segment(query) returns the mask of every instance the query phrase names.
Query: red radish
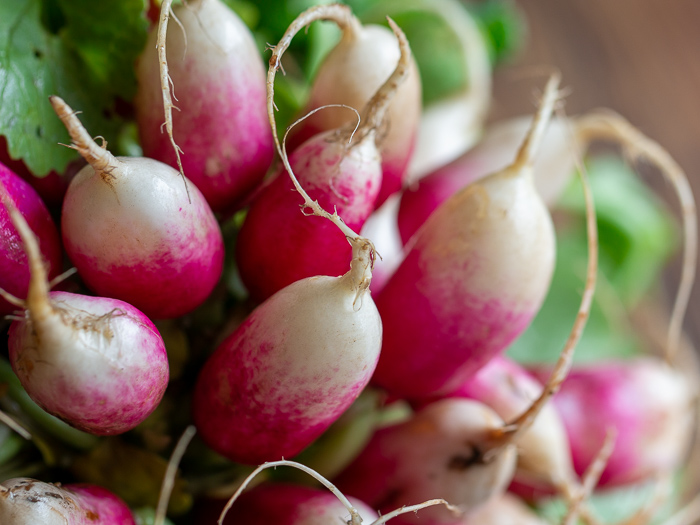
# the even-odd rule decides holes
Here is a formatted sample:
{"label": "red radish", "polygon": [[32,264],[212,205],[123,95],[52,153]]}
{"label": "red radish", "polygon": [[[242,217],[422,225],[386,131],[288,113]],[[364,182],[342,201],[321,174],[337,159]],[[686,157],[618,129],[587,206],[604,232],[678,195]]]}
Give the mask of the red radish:
{"label": "red radish", "polygon": [[[286,494],[281,494],[282,498],[286,495],[293,501],[289,505],[286,500],[281,504],[291,512],[296,505],[296,515],[288,515],[283,517],[283,521],[274,520],[275,523],[287,523],[297,525],[324,525],[331,522],[332,518],[327,515],[337,516],[339,507],[333,505],[331,501],[318,495],[313,496],[309,489],[301,490],[290,488],[285,490]],[[345,509],[345,516],[350,515],[349,519],[343,518],[343,522],[349,525],[363,525],[363,514],[373,514],[371,510],[365,512],[366,505],[361,504],[362,514],[332,483],[312,469],[300,463],[284,460],[262,464],[248,476],[229,500],[220,515],[217,525],[224,525],[226,515],[252,480],[263,470],[280,466],[290,466],[305,472],[317,480],[330,491]],[[454,513],[457,509],[442,499],[434,499],[419,504],[394,510],[372,521],[370,525],[381,525],[394,518],[403,514],[412,513],[427,507],[437,505],[444,505]],[[260,513],[265,512],[269,517],[282,514],[278,509],[263,508],[259,507]],[[274,521],[263,519],[265,515],[261,514],[244,523],[269,523]],[[260,506],[260,498],[257,494],[252,499]],[[270,492],[275,492],[278,487],[270,487]],[[307,500],[303,504],[300,500]],[[272,499],[277,502],[277,497]],[[305,518],[301,521],[300,516]]]}
{"label": "red radish", "polygon": [[[340,275],[346,271],[351,258],[351,251],[343,232],[322,217],[307,218],[299,212],[298,202],[292,198],[293,184],[284,173],[280,174],[260,193],[251,207],[238,237],[236,249],[238,267],[243,281],[253,297],[262,300],[299,279],[316,275]],[[320,134],[309,140],[291,154],[290,163],[300,183],[323,209],[335,209],[350,229],[358,231],[373,209],[382,176],[379,153],[376,145],[378,129],[398,88],[410,73],[411,53],[404,35],[396,28],[401,56],[396,69],[366,105],[359,128],[346,127]],[[314,7],[301,14],[292,24],[282,39],[284,51],[295,34],[309,23],[320,18],[333,20],[343,27],[351,26],[353,19],[349,8],[338,5]]]}
{"label": "red radish", "polygon": [[[527,481],[543,482],[568,495],[578,482],[572,463],[568,438],[561,418],[553,405],[548,404],[542,410],[528,431],[523,434],[518,444],[518,466],[515,478]],[[492,360],[476,374],[454,391],[448,394],[449,397],[462,397],[476,400],[491,408],[505,421],[513,420],[527,409],[534,399],[541,395],[543,386],[518,364],[503,357],[497,357]]]}
{"label": "red radish", "polygon": [[126,301],[153,318],[173,318],[192,311],[208,297],[221,275],[224,251],[221,232],[213,214],[200,192],[189,182],[189,194],[176,170],[155,160],[144,158],[115,157],[94,142],[71,109],[60,98],[53,96],[50,101],[71,135],[73,145],[89,163],[72,181],[65,198],[62,214],[62,234],[66,251],[88,287],[98,294]]}
{"label": "red radish", "polygon": [[[434,497],[442,497],[465,512],[472,510],[493,495],[504,492],[513,475],[516,461],[516,450],[512,444],[487,461],[484,456],[493,444],[488,437],[493,430],[502,428],[505,424],[491,409],[477,402],[465,399],[445,399],[436,402],[419,411],[408,421],[379,430],[363,453],[341,475],[335,482],[342,491],[364,501],[382,513],[402,505],[413,504]],[[440,507],[423,511],[415,523],[420,523],[423,519],[449,523],[455,517]],[[406,515],[401,521],[413,521]]]}
{"label": "red radish", "polygon": [[4,481],[0,487],[0,523],[18,525],[136,525],[132,513],[123,501],[110,492],[100,487],[91,485],[67,485],[63,487],[27,478],[14,478]]}
{"label": "red radish", "polygon": [[[324,525],[345,523],[348,515],[348,510],[334,494],[320,489],[288,484],[264,484],[255,487],[241,496],[231,508],[231,517],[223,524],[240,525]],[[354,498],[348,498],[353,507],[357,509],[362,520],[370,523],[378,518],[377,513],[364,503]]]}
{"label": "red radish", "polygon": [[[531,118],[521,117],[492,125],[475,147],[447,165],[436,170],[408,187],[402,195],[398,216],[399,229],[403,243],[406,244],[413,235],[439,205],[461,189],[490,174],[505,169],[514,156],[527,133]],[[574,161],[576,152],[572,150],[573,137],[569,137],[573,132],[567,129],[573,125],[562,118],[554,118],[543,136],[542,152],[534,162],[533,171],[535,186],[545,203],[550,204],[556,200],[574,174]]]}
{"label": "red radish", "polygon": [[[135,100],[135,108],[144,154],[178,168],[180,153],[173,147],[176,141],[184,153],[181,167],[193,183],[197,186],[213,209],[219,211],[237,206],[262,180],[272,160],[273,148],[265,113],[265,71],[261,57],[251,33],[238,16],[219,0],[193,0],[172,9],[180,24],[181,30],[170,31],[165,39],[171,0],[162,3],[159,30],[151,32],[144,52],[137,65],[139,88]],[[179,111],[171,115],[170,87],[171,83],[179,97],[177,101]],[[162,133],[164,103],[168,134]]]}
{"label": "red radish", "polygon": [[576,471],[580,473],[587,467],[603,440],[608,427],[617,429],[617,443],[599,484],[608,487],[630,484],[672,471],[680,465],[686,454],[692,432],[694,390],[684,377],[659,360],[647,358],[587,365],[573,369],[560,392],[553,399],[566,428]]}
{"label": "red radish", "polygon": [[[309,444],[346,410],[367,384],[376,365],[381,345],[382,326],[380,317],[368,291],[372,273],[373,244],[350,229],[335,212],[332,216],[310,199],[295,177],[290,162],[279,143],[277,136],[273,134],[283,163],[296,189],[303,196],[305,208],[332,221],[345,234],[353,253],[349,271],[340,277],[317,276],[297,281],[276,293],[254,311],[233,334],[223,341],[201,370],[194,392],[193,405],[194,421],[203,440],[216,451],[232,460],[244,463],[256,463],[273,458],[294,456]],[[279,57],[292,37],[287,36],[273,49],[268,76],[268,114],[272,130],[276,129],[274,113],[274,77],[280,66]]]}
{"label": "red radish", "polygon": [[[590,189],[584,176],[583,183],[586,203],[589,257],[586,282],[579,311],[568,339],[545,386],[533,401],[510,410],[505,423],[493,410],[478,402],[458,397],[445,398],[427,405],[407,421],[379,430],[360,457],[339,476],[338,483],[342,489],[378,508],[424,499],[439,493],[468,514],[489,498],[503,492],[510,481],[515,467],[515,446],[531,440],[528,436],[534,426],[541,424],[540,418],[550,397],[558,391],[570,368],[575,347],[580,338],[589,314],[594,291],[597,269],[597,228]],[[451,524],[450,518],[438,508],[426,512],[435,523]],[[556,465],[556,453],[553,461],[536,444],[532,449],[547,462],[543,469]],[[543,467],[532,468],[541,475]],[[407,516],[400,520],[410,522]],[[556,477],[560,471],[550,475]]]}
{"label": "red radish", "polygon": [[[30,185],[0,163],[0,201],[8,201],[21,213],[38,239],[40,252],[48,265],[47,272],[49,280],[55,278],[61,271],[62,255],[58,231],[45,205]],[[22,247],[21,238],[12,224],[9,214],[4,206],[0,206],[0,288],[17,297],[26,297],[30,278],[26,255]],[[10,314],[16,307],[0,297],[0,315]]]}
{"label": "red radish", "polygon": [[403,259],[403,248],[396,220],[399,207],[400,197],[398,194],[390,197],[367,219],[361,231],[361,235],[372,239],[382,258],[381,264],[376,267],[373,275],[372,290],[375,294],[379,293],[398,267]]}
{"label": "red radish", "polygon": [[42,262],[37,241],[24,219],[9,203],[5,203],[27,252],[31,277],[26,301],[13,300],[25,307],[25,315],[11,325],[9,333],[9,356],[12,367],[29,396],[45,410],[81,430],[100,435],[111,435],[126,432],[144,420],[160,402],[168,383],[168,361],[164,344],[156,328],[145,315],[127,303],[114,299],[84,296],[65,292],[49,292],[46,270]]}
{"label": "red radish", "polygon": [[420,525],[549,525],[549,523],[541,518],[527,505],[522,500],[511,494],[506,492],[491,498],[478,507],[474,511],[452,521],[447,522],[433,521],[429,519],[420,519]]}
{"label": "red radish", "polygon": [[[363,108],[397,68],[400,55],[395,36],[386,27],[375,25],[362,26],[356,18],[350,15],[349,22],[341,26],[342,32],[341,40],[329,53],[320,66],[312,85],[306,112],[331,104],[341,104],[356,108]],[[400,190],[404,183],[417,134],[421,110],[421,92],[420,77],[415,62],[405,57],[401,61],[406,61],[405,81],[396,89],[388,106],[383,124],[379,127],[377,140],[380,149],[382,174],[381,187],[376,202],[377,207],[390,195]],[[345,110],[332,108],[313,114],[303,122],[293,136],[294,142],[290,143],[293,148],[321,132],[334,130],[352,122],[352,115]]]}
{"label": "red radish", "polygon": [[376,299],[385,329],[381,358],[372,381],[399,397],[417,398],[444,393],[457,387],[509,344],[527,327],[538,310],[548,290],[555,259],[555,237],[550,215],[533,187],[532,170],[534,158],[557,97],[558,77],[553,76],[549,82],[541,105],[528,136],[511,166],[460,191],[435,211],[417,235],[404,260]]}

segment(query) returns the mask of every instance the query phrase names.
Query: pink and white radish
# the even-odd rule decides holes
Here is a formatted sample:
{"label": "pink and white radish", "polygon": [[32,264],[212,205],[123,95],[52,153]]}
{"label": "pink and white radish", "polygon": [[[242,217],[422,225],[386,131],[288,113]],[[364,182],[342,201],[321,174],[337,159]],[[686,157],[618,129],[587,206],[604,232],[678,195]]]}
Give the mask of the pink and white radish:
{"label": "pink and white radish", "polygon": [[176,170],[158,161],[145,158],[116,157],[94,142],[71,109],[60,98],[53,96],[50,101],[71,135],[73,146],[90,163],[73,178],[65,197],[62,214],[62,234],[66,251],[87,286],[98,294],[126,301],[153,318],[173,318],[189,313],[208,297],[221,275],[224,251],[222,236],[217,221],[201,193],[191,184],[182,180]]}
{"label": "pink and white radish", "polygon": [[[528,132],[531,118],[521,117],[495,124],[487,129],[484,136],[477,145],[452,162],[432,172],[409,186],[402,195],[397,219],[402,240],[405,245],[414,233],[423,225],[432,212],[451,196],[463,188],[488,175],[506,168],[511,161]],[[575,173],[574,169],[576,152],[572,150],[572,124],[563,118],[553,118],[543,137],[543,146],[533,166],[533,174],[535,187],[545,203],[550,205],[556,200]]]}
{"label": "pink and white radish", "polygon": [[[565,494],[570,494],[578,482],[572,463],[568,437],[561,418],[553,405],[547,404],[535,420],[529,430],[523,434],[518,443],[518,464],[514,479],[528,482],[543,483]],[[493,359],[475,375],[447,396],[473,399],[482,403],[491,408],[505,421],[513,420],[527,409],[534,399],[541,395],[543,388],[542,384],[515,362],[499,356]]]}
{"label": "pink and white radish", "polygon": [[[196,384],[193,401],[193,417],[201,438],[214,450],[232,460],[244,463],[255,463],[280,457],[292,457],[307,446],[347,409],[367,384],[376,365],[381,345],[382,330],[381,319],[368,290],[372,274],[373,244],[350,229],[335,212],[332,216],[310,199],[298,182],[277,137],[273,134],[283,163],[298,192],[302,195],[305,208],[332,221],[345,235],[352,247],[350,270],[340,277],[317,276],[297,281],[276,293],[254,311],[233,334],[224,340],[202,368]],[[274,111],[274,77],[280,66],[279,55],[289,43],[284,39],[273,49],[268,76],[268,113],[272,130],[276,129]]]}
{"label": "pink and white radish", "polygon": [[[587,467],[603,439],[609,427],[617,430],[617,442],[599,484],[608,487],[630,484],[672,471],[681,464],[686,454],[692,433],[694,388],[689,384],[688,379],[659,360],[650,358],[639,358],[634,360],[609,362],[581,366],[573,369],[560,392],[554,397],[554,404],[564,423],[570,444],[575,469],[580,474]],[[547,371],[539,371],[538,375],[543,376]]]}
{"label": "pink and white radish", "polygon": [[[345,523],[349,514],[347,509],[334,494],[321,489],[289,484],[263,484],[243,493],[230,510],[232,516],[223,524],[240,525],[326,525],[336,523]],[[363,522],[372,522],[378,518],[377,513],[358,499],[348,497],[348,500],[358,512]]]}
{"label": "pink and white radish", "polygon": [[[322,63],[314,80],[305,113],[330,104],[340,104],[359,109],[365,107],[398,66],[400,55],[395,35],[385,27],[377,25],[363,25],[353,16],[348,16],[348,23],[341,25],[342,35],[339,43],[331,50]],[[401,61],[408,61],[404,75],[405,79],[392,95],[392,99],[381,102],[388,105],[385,118],[377,120],[371,125],[376,128],[374,140],[378,143],[381,157],[382,184],[375,204],[380,206],[389,195],[400,190],[405,181],[409,162],[414,148],[421,112],[421,91],[420,78],[415,61],[404,56]],[[290,144],[293,148],[321,132],[334,130],[353,123],[352,114],[336,107],[315,113],[301,123],[299,129],[295,130]]]}
{"label": "pink and white radish", "polygon": [[[30,185],[2,164],[0,164],[0,202],[7,201],[21,213],[38,239],[40,251],[47,264],[47,274],[49,279],[53,279],[61,272],[62,254],[58,231],[44,203]],[[30,279],[29,267],[21,239],[13,225],[8,212],[4,206],[0,206],[0,288],[17,297],[26,297]],[[16,307],[0,296],[0,315],[10,314]]]}
{"label": "pink and white radish", "polygon": [[[249,525],[260,523],[278,523],[282,525],[324,525],[332,522],[334,518],[339,518],[348,525],[362,525],[365,516],[372,520],[370,525],[381,525],[401,514],[414,513],[421,509],[436,505],[445,505],[453,514],[457,510],[443,499],[435,499],[415,505],[394,510],[380,517],[376,517],[376,513],[360,502],[359,509],[354,506],[347,497],[330,482],[311,468],[296,462],[283,460],[262,464],[246,478],[226,504],[218,520],[218,525],[224,525],[226,516],[251,481],[263,470],[280,466],[291,466],[312,476],[332,493],[329,497],[324,497],[314,489],[295,487],[274,486],[260,487],[255,494],[239,505],[244,509],[242,522],[237,511],[236,516],[242,524]],[[261,493],[270,495],[269,499],[261,497]]]}
{"label": "pink and white radish", "polygon": [[512,165],[460,191],[436,210],[416,236],[402,263],[376,298],[385,328],[381,358],[372,382],[401,397],[418,398],[447,392],[455,388],[503,350],[527,327],[538,310],[548,290],[554,265],[555,239],[550,215],[534,188],[532,180],[532,164],[557,97],[558,77],[553,76],[549,82],[541,105],[530,132]]}
{"label": "pink and white radish", "polygon": [[[282,168],[276,178],[259,193],[248,213],[237,240],[236,257],[241,277],[253,297],[261,301],[288,285],[303,278],[318,275],[340,275],[346,271],[352,255],[344,233],[322,217],[307,218],[299,212],[298,202],[293,198],[293,184]],[[374,207],[382,179],[382,171],[377,143],[377,137],[390,104],[411,74],[411,53],[404,35],[397,32],[401,57],[395,70],[369,101],[363,111],[361,122],[357,128],[346,126],[314,136],[293,152],[289,161],[300,183],[323,209],[334,209],[352,231],[359,231]],[[314,20],[331,19],[344,29],[358,24],[347,7],[336,5],[313,7],[300,15],[292,24],[281,40],[280,53],[284,52],[295,34]],[[387,45],[396,45],[393,36]]]}
{"label": "pink and white radish", "polygon": [[[267,125],[265,110],[265,70],[252,34],[236,14],[219,0],[196,0],[174,7],[173,12],[180,25],[180,30],[169,31],[166,42],[167,23],[172,0],[165,0],[162,5],[158,31],[152,31],[136,69],[139,87],[134,103],[144,154],[173,166],[182,168],[193,183],[197,186],[213,209],[219,211],[235,207],[261,182],[272,160],[273,144]],[[176,113],[172,115],[171,84],[178,95]],[[167,134],[162,133],[164,109]],[[181,160],[176,142],[184,153]]]}
{"label": "pink and white radish", "polygon": [[27,252],[31,277],[26,301],[14,298],[12,302],[25,308],[24,317],[16,320],[10,327],[8,347],[11,365],[29,396],[46,411],[81,430],[100,435],[111,435],[126,432],[144,420],[158,405],[166,389],[169,377],[167,355],[163,342],[156,328],[148,318],[131,305],[115,299],[92,297],[63,292],[50,292],[46,269],[42,261],[37,241],[21,214],[6,201],[6,206]]}
{"label": "pink and white radish", "polygon": [[4,481],[0,487],[0,523],[18,525],[135,525],[134,517],[124,502],[112,493],[100,487],[92,485],[70,485],[62,486],[43,482],[28,478],[15,478]]}
{"label": "pink and white radish", "polygon": [[[516,461],[515,446],[530,445],[533,455],[544,459],[545,465],[531,468],[542,476],[543,470],[556,469],[554,473],[543,473],[552,477],[564,476],[563,484],[570,480],[570,472],[557,463],[557,450],[549,457],[545,449],[554,441],[550,438],[543,444],[529,436],[534,426],[542,424],[541,416],[550,397],[558,391],[570,368],[574,350],[580,338],[589,314],[594,291],[597,269],[597,228],[590,189],[584,176],[583,183],[586,202],[589,257],[586,284],[579,309],[570,334],[545,387],[540,389],[531,403],[509,402],[502,396],[497,404],[508,414],[503,420],[493,410],[482,403],[461,397],[449,397],[426,405],[407,421],[379,430],[362,454],[338,479],[340,488],[382,510],[384,505],[407,504],[440,493],[467,514],[473,511],[490,498],[502,493],[511,481]],[[431,522],[451,524],[450,518],[438,508],[426,512]],[[407,516],[400,521],[411,522]]]}

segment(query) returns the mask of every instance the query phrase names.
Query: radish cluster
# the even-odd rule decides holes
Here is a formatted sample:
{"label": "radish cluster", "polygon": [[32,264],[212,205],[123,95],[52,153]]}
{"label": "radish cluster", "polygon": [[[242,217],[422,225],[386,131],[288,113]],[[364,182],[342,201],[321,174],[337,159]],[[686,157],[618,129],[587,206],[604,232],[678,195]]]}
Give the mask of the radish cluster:
{"label": "radish cluster", "polygon": [[[390,17],[384,25],[363,24],[345,4],[325,4],[302,11],[267,54],[268,70],[246,25],[219,0],[196,0],[174,6],[164,0],[136,69],[139,87],[132,107],[145,157],[117,157],[95,139],[58,93],[48,101],[86,165],[73,177],[63,196],[58,228],[38,194],[0,163],[0,313],[8,315],[7,358],[29,399],[70,430],[125,444],[141,443],[159,461],[164,479],[155,521],[161,523],[177,477],[176,468],[194,431],[188,427],[167,468],[160,463],[177,430],[192,422],[198,437],[183,472],[197,463],[220,471],[190,476],[202,503],[189,516],[201,523],[319,525],[333,522],[462,525],[481,523],[544,523],[521,500],[559,495],[569,509],[563,523],[597,519],[587,502],[595,485],[616,486],[669,478],[685,459],[692,433],[695,386],[680,366],[683,317],[696,263],[694,202],[683,173],[666,152],[617,115],[602,110],[574,117],[552,116],[561,99],[559,74],[551,74],[534,114],[482,129],[490,95],[490,69],[474,20],[453,0],[438,0],[423,9],[442,18],[468,52],[471,89],[423,113],[420,76],[407,36]],[[665,344],[665,361],[660,356],[574,367],[572,359],[590,313],[598,270],[598,232],[591,190],[582,172],[587,258],[580,303],[557,363],[526,367],[504,355],[510,345],[530,326],[549,292],[556,261],[558,231],[551,211],[590,142],[611,139],[659,167],[676,188],[682,207],[685,248],[682,277]],[[55,485],[17,476],[0,483],[0,523],[135,524],[136,518],[102,474],[104,485]],[[317,69],[304,111],[279,139],[276,118],[276,77],[296,36],[317,20],[334,23],[342,35]],[[27,432],[49,458],[42,431],[9,402],[10,423]],[[316,479],[298,484],[269,468],[291,466]],[[67,453],[74,474],[80,461],[101,461],[97,449]],[[264,470],[270,479],[241,495],[253,478]],[[325,470],[322,457],[340,458]],[[288,458],[317,464],[315,470]]]}

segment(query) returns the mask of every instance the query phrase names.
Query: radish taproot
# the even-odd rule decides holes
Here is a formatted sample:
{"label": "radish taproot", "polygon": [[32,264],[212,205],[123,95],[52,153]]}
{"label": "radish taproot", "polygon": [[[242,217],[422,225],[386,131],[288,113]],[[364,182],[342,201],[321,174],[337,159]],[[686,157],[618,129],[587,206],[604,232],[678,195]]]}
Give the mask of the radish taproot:
{"label": "radish taproot", "polygon": [[[340,275],[346,271],[352,255],[344,234],[322,217],[307,218],[299,212],[298,203],[292,198],[293,184],[282,168],[275,179],[261,191],[250,208],[237,240],[236,257],[242,280],[255,299],[263,300],[284,287],[300,279],[317,275]],[[308,140],[291,154],[290,163],[300,183],[323,209],[334,209],[350,229],[358,232],[374,208],[382,178],[382,171],[377,143],[377,135],[392,100],[411,72],[411,53],[405,37],[398,28],[394,28],[399,46],[400,58],[395,70],[365,106],[359,127],[348,126],[322,133]],[[350,10],[346,6],[330,5],[311,8],[300,15],[281,39],[280,54],[284,52],[297,32],[316,19],[332,20],[342,27],[352,26]]]}
{"label": "radish taproot", "polygon": [[548,83],[542,103],[529,133],[512,165],[460,191],[436,210],[416,236],[403,261],[377,297],[377,303],[384,325],[384,339],[380,361],[372,381],[399,397],[418,398],[439,394],[455,388],[501,351],[528,326],[541,305],[548,290],[554,265],[555,245],[554,231],[550,215],[534,188],[532,180],[532,163],[558,95],[558,76],[553,76]]}
{"label": "radish taproot", "polygon": [[[368,289],[371,280],[374,252],[372,242],[358,235],[335,213],[331,215],[310,198],[298,181],[274,130],[273,136],[282,161],[309,214],[319,215],[333,222],[345,235],[352,248],[350,270],[340,277],[319,276],[302,279],[280,290],[253,311],[237,330],[220,344],[201,370],[195,386],[193,400],[193,417],[201,437],[215,451],[234,461],[253,464],[281,457],[292,457],[312,442],[351,405],[369,381],[377,362],[381,345],[382,323]],[[291,37],[287,36],[273,50],[268,73],[268,114],[271,129],[276,130],[274,107],[274,78],[280,66],[280,56]]]}
{"label": "radish taproot", "polygon": [[[136,118],[145,155],[177,168],[180,162],[185,174],[197,186],[213,209],[219,211],[235,207],[261,182],[272,160],[273,144],[267,125],[265,110],[265,69],[251,32],[232,10],[219,0],[193,0],[172,9],[181,27],[167,33],[167,21],[172,0],[162,2],[158,31],[152,31],[136,69],[139,87],[135,100]],[[171,83],[175,92],[179,94],[177,110],[173,116],[170,93]],[[162,132],[165,108],[167,134]],[[183,156],[172,146],[176,143],[182,148]]]}
{"label": "radish taproot", "polygon": [[[371,24],[363,26],[354,16],[350,15],[350,22],[341,26],[342,34],[340,41],[328,54],[319,68],[312,85],[305,113],[321,107],[333,104],[343,104],[357,109],[365,107],[398,66],[400,54],[395,35],[385,27]],[[375,206],[380,206],[391,194],[400,190],[404,183],[417,135],[421,111],[421,90],[420,77],[415,63],[412,58],[402,57],[407,70],[404,74],[405,80],[396,88],[391,100],[381,101],[388,105],[385,118],[372,122],[381,156],[381,185]],[[301,123],[290,138],[290,145],[294,150],[298,145],[322,132],[334,130],[352,123],[352,114],[341,109],[330,108],[311,115]]]}
{"label": "radish taproot", "polygon": [[[21,213],[38,239],[40,251],[48,266],[47,275],[49,279],[54,279],[61,272],[62,254],[58,231],[44,203],[30,185],[2,164],[0,164],[0,202],[8,201]],[[22,240],[13,225],[7,209],[0,205],[0,288],[17,297],[26,297],[30,278],[29,268],[25,252],[22,248]],[[8,314],[17,308],[0,296],[0,315]]]}
{"label": "radish taproot", "polygon": [[52,96],[51,103],[71,135],[73,146],[89,163],[72,180],[64,200],[61,228],[65,249],[86,285],[99,295],[120,299],[129,303],[153,318],[173,318],[191,312],[207,298],[218,281],[222,271],[224,251],[222,235],[218,224],[210,208],[197,188],[181,178],[176,170],[158,161],[146,158],[114,157],[106,148],[98,146],[84,128],[73,111],[58,97]]}
{"label": "radish taproot", "polygon": [[0,522],[4,524],[25,525],[135,525],[134,517],[124,502],[112,493],[98,486],[81,484],[61,486],[27,478],[14,478],[4,481],[0,486]]}
{"label": "radish taproot", "polygon": [[4,203],[21,238],[27,254],[31,277],[26,301],[14,298],[15,303],[25,307],[24,317],[18,319],[10,326],[8,347],[11,366],[30,397],[45,410],[81,430],[99,435],[110,435],[122,433],[133,428],[146,418],[158,405],[166,389],[169,375],[167,356],[163,341],[153,323],[133,306],[115,299],[92,297],[65,292],[50,292],[46,269],[42,261],[37,240],[21,215],[9,202]]}

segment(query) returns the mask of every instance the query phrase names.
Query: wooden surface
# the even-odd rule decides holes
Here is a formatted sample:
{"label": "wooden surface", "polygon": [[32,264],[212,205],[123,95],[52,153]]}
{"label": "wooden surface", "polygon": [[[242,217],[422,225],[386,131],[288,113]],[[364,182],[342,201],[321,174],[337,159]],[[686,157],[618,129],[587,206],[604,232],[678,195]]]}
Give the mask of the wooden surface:
{"label": "wooden surface", "polygon": [[[599,107],[609,107],[622,114],[643,132],[666,148],[688,174],[696,199],[700,201],[700,3],[696,0],[521,0],[517,3],[525,13],[529,26],[528,42],[521,54],[514,59],[513,65],[502,69],[496,74],[494,118],[528,112],[533,106],[532,78],[522,79],[533,70],[530,66],[554,65],[562,71],[563,85],[569,87],[571,93],[566,99],[566,113],[575,114]],[[684,327],[700,349],[700,285],[695,285]],[[646,178],[664,197],[675,210],[679,208],[673,193],[656,172],[649,170]],[[670,266],[666,282],[669,292],[676,290],[678,266],[676,259]]]}

